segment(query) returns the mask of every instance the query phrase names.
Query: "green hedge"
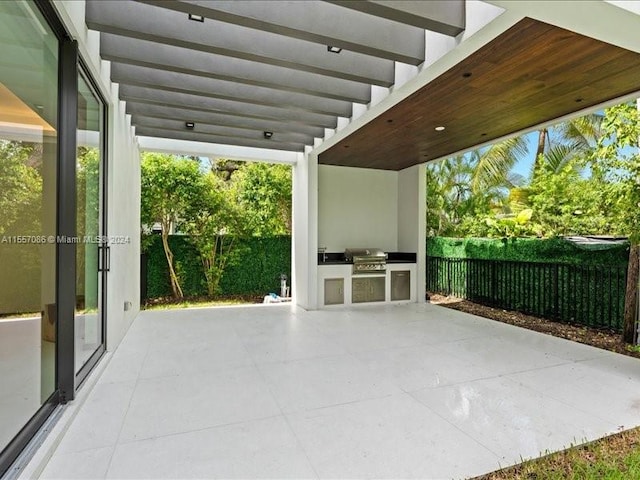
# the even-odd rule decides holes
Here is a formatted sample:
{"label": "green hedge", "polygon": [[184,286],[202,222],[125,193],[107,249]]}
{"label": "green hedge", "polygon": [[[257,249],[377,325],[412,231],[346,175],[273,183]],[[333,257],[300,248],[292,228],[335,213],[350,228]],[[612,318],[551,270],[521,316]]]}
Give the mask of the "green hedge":
{"label": "green hedge", "polygon": [[[280,275],[284,272],[290,279],[291,273],[291,239],[288,235],[279,237],[253,238],[238,241],[225,269],[220,285],[222,295],[264,295],[271,292],[279,293]],[[207,294],[206,284],[201,262],[196,250],[186,236],[176,235],[168,237],[174,257],[176,268],[182,280],[181,285],[185,296],[202,296]],[[171,295],[169,274],[160,235],[153,237],[146,251],[147,265],[147,298],[157,298]]]}
{"label": "green hedge", "polygon": [[598,265],[626,265],[628,261],[629,244],[599,245],[579,245],[561,238],[544,239],[526,238],[499,239],[471,238],[464,239],[441,237],[427,238],[427,255],[436,257],[451,258],[471,258],[491,260],[505,260],[529,262],[538,262]]}

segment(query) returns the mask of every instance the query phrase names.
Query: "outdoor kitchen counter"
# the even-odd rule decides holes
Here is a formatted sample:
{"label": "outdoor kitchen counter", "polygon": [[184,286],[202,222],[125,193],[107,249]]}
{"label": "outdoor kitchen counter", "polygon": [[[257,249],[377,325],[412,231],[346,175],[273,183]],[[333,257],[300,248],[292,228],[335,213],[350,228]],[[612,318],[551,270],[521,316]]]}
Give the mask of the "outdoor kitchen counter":
{"label": "outdoor kitchen counter", "polygon": [[320,308],[332,308],[349,306],[353,304],[411,302],[416,302],[416,278],[417,272],[416,255],[412,253],[396,252],[389,252],[386,264],[386,269],[378,272],[353,273],[354,265],[344,259],[344,253],[324,253],[324,260],[321,253],[318,257],[318,302]]}
{"label": "outdoor kitchen counter", "polygon": [[[346,260],[343,252],[336,253],[332,253],[318,254],[318,265],[350,265],[353,263]],[[416,253],[400,252],[388,252],[387,264],[416,263]]]}

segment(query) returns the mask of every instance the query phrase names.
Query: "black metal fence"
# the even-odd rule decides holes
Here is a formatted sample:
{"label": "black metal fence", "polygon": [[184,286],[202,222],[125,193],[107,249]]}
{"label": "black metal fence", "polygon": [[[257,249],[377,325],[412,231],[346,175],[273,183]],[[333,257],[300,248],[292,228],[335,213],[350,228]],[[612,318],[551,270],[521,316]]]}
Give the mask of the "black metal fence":
{"label": "black metal fence", "polygon": [[618,331],[622,331],[627,270],[625,265],[589,265],[489,260],[466,258],[427,257],[427,291],[459,297],[481,304],[509,310],[514,310],[560,322],[581,324],[593,327]]}

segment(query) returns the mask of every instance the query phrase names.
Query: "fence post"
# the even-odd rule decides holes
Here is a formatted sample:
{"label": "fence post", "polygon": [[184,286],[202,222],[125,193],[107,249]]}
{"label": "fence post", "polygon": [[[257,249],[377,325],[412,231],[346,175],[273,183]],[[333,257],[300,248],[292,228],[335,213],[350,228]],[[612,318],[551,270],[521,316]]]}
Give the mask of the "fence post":
{"label": "fence post", "polygon": [[553,317],[557,319],[560,317],[560,307],[559,302],[560,304],[559,285],[559,273],[560,265],[556,263],[553,264],[554,268],[553,287],[552,292],[553,290]]}
{"label": "fence post", "polygon": [[497,268],[497,264],[495,261],[491,261],[490,266],[491,264],[491,275],[490,290],[489,295],[491,299],[493,299],[492,303],[495,304],[500,303],[497,300],[498,289]]}

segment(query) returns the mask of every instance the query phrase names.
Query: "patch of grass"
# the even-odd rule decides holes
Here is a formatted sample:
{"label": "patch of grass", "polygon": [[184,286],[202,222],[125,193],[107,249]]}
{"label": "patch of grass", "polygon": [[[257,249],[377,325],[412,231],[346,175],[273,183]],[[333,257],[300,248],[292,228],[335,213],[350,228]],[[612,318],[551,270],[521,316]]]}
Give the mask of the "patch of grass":
{"label": "patch of grass", "polygon": [[16,320],[28,318],[37,317],[39,318],[41,316],[41,312],[24,312],[22,313],[0,314],[0,320]]}
{"label": "patch of grass", "polygon": [[627,345],[627,350],[634,353],[640,353],[640,345]]}
{"label": "patch of grass", "polygon": [[262,299],[254,296],[228,296],[219,298],[200,297],[186,298],[178,301],[170,297],[161,298],[150,300],[146,304],[142,305],[142,309],[147,310],[156,310],[175,309],[201,307],[212,307],[262,303]]}
{"label": "patch of grass", "polygon": [[600,439],[593,442],[548,455],[478,477],[474,480],[621,480],[640,479],[640,428],[635,428]]}

